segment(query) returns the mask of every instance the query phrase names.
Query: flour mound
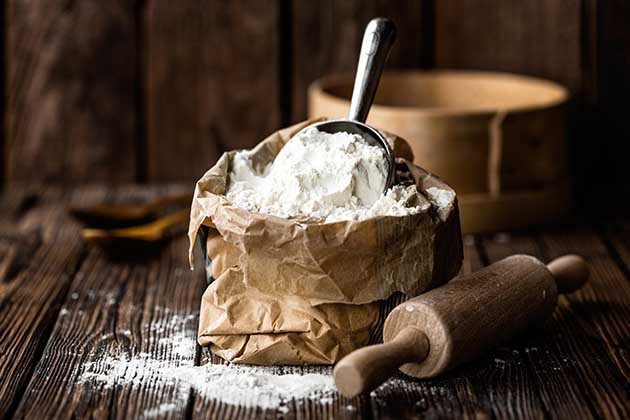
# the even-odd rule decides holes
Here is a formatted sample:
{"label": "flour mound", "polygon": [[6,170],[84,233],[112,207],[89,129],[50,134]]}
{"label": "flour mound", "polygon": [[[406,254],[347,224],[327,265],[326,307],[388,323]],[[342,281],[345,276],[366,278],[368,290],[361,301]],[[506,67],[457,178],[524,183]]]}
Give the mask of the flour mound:
{"label": "flour mound", "polygon": [[415,186],[396,186],[384,194],[388,171],[385,153],[380,147],[370,145],[360,135],[343,132],[331,134],[310,128],[293,137],[282,149],[273,162],[261,169],[253,166],[250,151],[238,151],[231,160],[229,179],[226,197],[236,206],[249,210],[285,218],[304,217],[322,219],[328,222],[343,220],[361,220],[380,215],[400,216],[418,213],[424,209],[413,200],[416,193]]}

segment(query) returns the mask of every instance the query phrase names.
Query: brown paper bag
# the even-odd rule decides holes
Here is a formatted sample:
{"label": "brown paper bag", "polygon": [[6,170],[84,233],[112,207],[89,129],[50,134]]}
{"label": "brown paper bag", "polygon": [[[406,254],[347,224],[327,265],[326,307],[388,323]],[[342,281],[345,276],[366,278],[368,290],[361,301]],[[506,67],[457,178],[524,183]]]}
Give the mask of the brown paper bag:
{"label": "brown paper bag", "polygon": [[[198,181],[192,205],[189,233],[191,258],[197,232],[201,227],[207,233],[206,252],[212,263],[212,276],[215,280],[208,287],[202,299],[199,335],[200,345],[211,345],[214,352],[224,358],[235,362],[261,364],[332,364],[349,352],[366,344],[377,323],[380,303],[399,291],[411,297],[445,283],[457,273],[461,265],[462,251],[457,204],[452,189],[442,181],[413,164],[409,146],[404,140],[385,133],[393,147],[398,166],[416,187],[418,203],[425,211],[403,217],[383,216],[361,221],[346,221],[327,223],[305,219],[285,219],[236,208],[224,197],[232,152],[228,152]],[[263,169],[294,134],[313,121],[307,121],[272,134],[253,149],[252,161]],[[453,200],[438,207],[434,196],[428,192],[434,189],[450,192]]]}

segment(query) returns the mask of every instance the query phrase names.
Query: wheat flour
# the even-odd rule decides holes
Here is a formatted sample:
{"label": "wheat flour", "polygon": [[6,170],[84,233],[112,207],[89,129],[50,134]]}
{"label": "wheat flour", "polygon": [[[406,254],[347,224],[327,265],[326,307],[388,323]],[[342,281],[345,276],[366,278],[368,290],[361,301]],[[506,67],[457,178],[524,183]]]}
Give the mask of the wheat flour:
{"label": "wheat flour", "polygon": [[248,210],[286,218],[297,218],[301,217],[323,219],[327,222],[346,220],[361,220],[377,216],[400,216],[418,213],[424,209],[416,198],[416,186],[395,186],[383,194],[388,174],[386,158],[383,149],[371,145],[359,135],[342,132],[331,134],[311,128],[299,133],[284,146],[273,162],[261,169],[253,165],[250,151],[238,151],[231,160],[229,180],[226,196],[234,205]]}

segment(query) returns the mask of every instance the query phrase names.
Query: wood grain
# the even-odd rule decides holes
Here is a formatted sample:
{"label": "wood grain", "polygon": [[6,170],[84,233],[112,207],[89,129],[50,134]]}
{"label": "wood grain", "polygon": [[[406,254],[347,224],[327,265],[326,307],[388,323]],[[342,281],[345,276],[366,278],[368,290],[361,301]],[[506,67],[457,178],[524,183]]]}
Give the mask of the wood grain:
{"label": "wood grain", "polygon": [[[61,302],[67,291],[74,273],[82,259],[84,246],[80,240],[77,224],[69,223],[63,207],[63,197],[60,191],[48,191],[41,199],[38,205],[15,220],[16,232],[26,235],[35,230],[39,236],[29,243],[25,237],[26,244],[14,240],[3,257],[4,266],[3,277],[0,281],[0,355],[0,375],[3,379],[0,385],[0,417],[10,413],[21,396],[31,376],[48,336],[48,331],[54,323]],[[29,252],[19,257],[16,252]]]}
{"label": "wood grain", "polygon": [[280,126],[278,75],[279,50],[278,31],[279,1],[262,2],[251,0],[242,0],[226,2],[200,2],[192,0],[173,2],[159,0],[148,3],[145,17],[147,110],[148,179],[152,181],[179,180],[194,181],[213,165],[224,150],[252,147]]}
{"label": "wood grain", "polygon": [[[163,357],[166,364],[220,362],[204,349],[199,359],[193,346],[180,353],[166,337],[180,336],[190,343],[195,337],[200,294],[206,286],[203,273],[186,270],[186,238],[180,237],[153,257],[113,260],[97,249],[86,251],[76,239],[78,227],[65,218],[64,203],[127,202],[145,200],[161,193],[183,191],[179,189],[118,188],[114,190],[95,187],[69,193],[54,189],[10,191],[0,199],[0,370],[0,414],[21,417],[129,418],[155,414],[159,418],[296,418],[628,418],[627,388],[630,370],[627,341],[630,316],[630,289],[627,276],[627,221],[603,224],[604,238],[588,227],[573,226],[530,232],[465,238],[463,272],[470,272],[513,253],[526,252],[547,259],[572,251],[586,256],[592,265],[592,282],[583,291],[562,298],[552,320],[541,329],[436,379],[414,380],[400,374],[370,394],[349,401],[336,395],[324,402],[309,399],[290,402],[282,411],[228,405],[186,389],[175,392],[176,384],[151,376],[139,375],[133,384],[119,382],[108,386],[97,381],[78,381],[85,372],[104,372],[109,358],[146,352],[153,357]],[[330,367],[277,367],[281,373],[330,372]]]}
{"label": "wood grain", "polygon": [[[389,315],[385,323],[383,337],[387,347],[392,347],[392,359],[399,355],[396,362],[402,372],[417,378],[436,377],[447,371],[484,355],[493,349],[543,323],[553,312],[557,298],[556,281],[548,269],[536,259],[525,255],[512,255],[470,275],[462,276],[445,285],[410,299],[395,308]],[[376,373],[381,366],[373,359],[368,366],[357,369],[369,378],[372,372]],[[577,277],[577,285],[586,282],[587,270],[581,270],[582,275]],[[340,362],[337,368],[351,367],[352,361],[349,355],[345,363]],[[580,268],[579,263],[569,261],[566,271]],[[559,285],[570,276],[561,275],[561,270],[557,270]],[[554,269],[565,260],[554,262]],[[366,350],[364,359],[370,356]],[[407,340],[401,335],[406,332]]]}
{"label": "wood grain", "polygon": [[[373,418],[464,418],[469,419],[488,418],[493,409],[491,403],[486,404],[486,409],[482,406],[484,397],[488,392],[488,388],[476,390],[472,387],[476,371],[466,366],[439,378],[419,380],[410,378],[400,373],[369,394]],[[464,273],[481,268],[482,258],[478,251],[474,237],[468,235],[464,241],[464,258],[462,269]],[[492,396],[497,391],[493,387]]]}
{"label": "wood grain", "polygon": [[[581,290],[571,295],[561,297],[553,318],[540,333],[539,338],[532,340],[524,350],[527,355],[527,365],[535,374],[535,383],[543,400],[545,411],[556,417],[578,416],[588,418],[625,418],[629,407],[623,400],[623,384],[628,382],[622,375],[627,375],[627,369],[615,364],[621,359],[611,351],[610,357],[602,358],[601,354],[606,351],[606,344],[611,345],[610,338],[601,333],[612,326],[628,331],[626,309],[621,305],[611,305],[606,302],[614,295],[622,301],[628,292],[628,283],[621,273],[617,272],[620,277],[603,272],[597,259],[604,259],[607,270],[615,269],[615,265],[607,254],[599,237],[589,229],[566,228],[544,233],[537,238],[520,236],[513,237],[499,245],[486,241],[485,247],[490,260],[494,260],[495,253],[502,254],[522,249],[548,260],[567,253],[577,253],[586,257],[592,268],[591,282]],[[607,307],[605,312],[611,319],[626,318],[626,324],[604,324],[599,310],[580,303],[591,293],[598,294],[598,304]],[[571,387],[575,383],[582,383],[581,387]],[[616,278],[619,283],[611,287]]]}
{"label": "wood grain", "polygon": [[[572,96],[579,98],[583,90],[582,53],[582,11],[580,2],[565,2],[561,0],[538,0],[522,2],[517,0],[497,1],[492,0],[474,1],[436,1],[435,8],[435,65],[440,68],[495,70],[539,77],[556,81],[568,87]],[[570,138],[571,149],[567,149],[565,105],[541,111],[535,110],[507,116],[499,126],[504,138],[499,152],[502,158],[496,170],[501,176],[500,185],[503,190],[539,189],[553,185],[561,188],[569,177],[567,162],[567,150],[575,150],[579,145],[573,145],[575,137]],[[521,158],[528,155],[542,156],[525,164]],[[571,206],[565,203],[552,217],[556,217]],[[571,116],[576,120],[583,115],[574,112]],[[556,123],[548,124],[547,118],[551,118]]]}
{"label": "wood grain", "polygon": [[478,236],[472,235],[463,235],[463,250],[464,256],[462,264],[462,268],[460,274],[469,274],[478,270],[484,267],[484,256],[480,254],[479,249],[481,240]]}
{"label": "wood grain", "polygon": [[604,232],[605,237],[612,248],[611,252],[618,257],[619,261],[620,269],[625,272],[626,276],[630,278],[630,222],[623,220],[615,220],[603,223],[603,225],[600,229]]}
{"label": "wood grain", "polygon": [[292,52],[292,121],[296,122],[306,118],[306,94],[308,86],[313,80],[324,75],[334,73],[355,73],[361,43],[365,27],[371,18],[380,16],[392,19],[397,27],[397,40],[392,48],[386,68],[417,68],[425,65],[423,54],[431,45],[427,29],[430,22],[425,2],[406,0],[387,1],[379,0],[355,0],[350,1],[328,0],[319,2],[299,1],[293,2],[291,27],[293,47]]}
{"label": "wood grain", "polygon": [[[140,418],[166,405],[170,408],[159,415],[184,416],[187,408],[191,390],[182,390],[178,383],[140,370],[132,383],[124,382],[108,385],[92,379],[81,380],[81,375],[87,371],[106,372],[109,367],[103,356],[128,357],[147,352],[151,357],[161,359],[174,366],[184,363],[193,364],[196,356],[196,327],[198,320],[198,305],[205,281],[200,271],[193,273],[186,269],[185,245],[186,239],[181,237],[165,248],[159,257],[143,262],[111,262],[101,250],[93,249],[77,273],[47,346],[16,415],[29,418],[45,412],[56,418],[109,416],[119,418]],[[187,353],[167,337],[173,336],[191,344]],[[48,390],[64,387],[68,392],[52,393]]]}
{"label": "wood grain", "polygon": [[447,0],[435,2],[435,63],[437,67],[452,68],[462,68],[506,71],[547,78],[565,84],[575,92],[579,92],[581,84],[580,48],[581,12],[579,2],[565,2],[561,0],[540,0],[523,2],[516,0],[499,1],[489,0],[478,1],[472,0]]}
{"label": "wood grain", "polygon": [[[599,414],[608,418],[628,418],[630,411],[627,395],[627,385],[630,381],[630,353],[628,349],[628,331],[630,331],[630,280],[615,262],[605,244],[592,229],[584,227],[577,229],[544,232],[541,239],[543,247],[551,258],[570,250],[583,255],[587,258],[591,267],[591,284],[579,292],[569,296],[567,304],[578,316],[578,320],[585,334],[580,343],[581,348],[580,353],[581,361],[590,368],[584,372],[582,378],[584,385],[594,395]],[[591,351],[595,361],[588,361],[587,351]],[[596,355],[607,354],[606,358],[597,360]]]}
{"label": "wood grain", "polygon": [[[557,332],[550,332],[544,329],[544,340],[541,336],[541,332],[532,335],[527,339],[517,340],[503,350],[505,357],[498,356],[504,363],[506,369],[517,370],[519,376],[526,380],[529,389],[537,389],[537,396],[540,402],[537,408],[537,418],[551,415],[561,417],[569,415],[588,418],[593,418],[594,414],[587,401],[589,397],[583,394],[579,388],[567,386],[575,381],[566,351],[558,350],[558,343],[562,342]],[[524,253],[536,256],[544,261],[544,257],[539,244],[531,235],[505,233],[484,238],[483,245],[489,262],[493,262],[515,253]],[[567,314],[563,309],[562,298],[552,320],[546,324],[555,324],[559,313]]]}
{"label": "wood grain", "polygon": [[135,36],[134,3],[121,0],[104,2],[91,0],[77,2],[60,0],[42,2],[7,0],[7,40],[6,175],[8,181],[37,181],[75,183],[90,181],[121,182],[135,180],[135,144],[137,119],[135,91],[139,83],[136,68],[138,52]]}

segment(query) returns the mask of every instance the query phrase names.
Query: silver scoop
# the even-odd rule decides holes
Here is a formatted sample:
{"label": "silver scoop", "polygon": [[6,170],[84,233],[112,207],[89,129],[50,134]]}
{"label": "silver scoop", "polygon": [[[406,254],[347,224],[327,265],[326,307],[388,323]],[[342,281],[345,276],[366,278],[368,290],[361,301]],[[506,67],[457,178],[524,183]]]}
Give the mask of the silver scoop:
{"label": "silver scoop", "polygon": [[388,19],[382,18],[375,18],[370,21],[365,29],[355,80],[348,118],[320,122],[307,127],[307,129],[314,127],[323,132],[329,133],[346,132],[362,136],[369,144],[381,147],[385,152],[388,168],[388,175],[385,187],[385,191],[392,187],[395,181],[395,163],[393,153],[388,141],[379,131],[365,123],[377,89],[380,79],[390,48],[395,40],[396,30],[394,23]]}

